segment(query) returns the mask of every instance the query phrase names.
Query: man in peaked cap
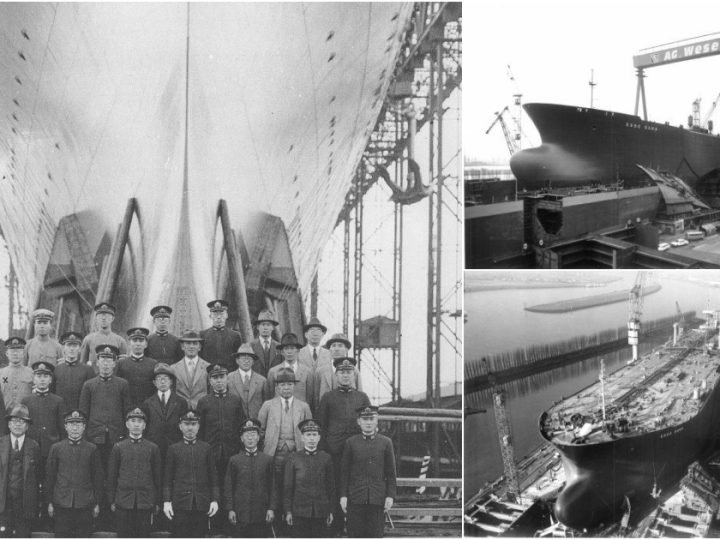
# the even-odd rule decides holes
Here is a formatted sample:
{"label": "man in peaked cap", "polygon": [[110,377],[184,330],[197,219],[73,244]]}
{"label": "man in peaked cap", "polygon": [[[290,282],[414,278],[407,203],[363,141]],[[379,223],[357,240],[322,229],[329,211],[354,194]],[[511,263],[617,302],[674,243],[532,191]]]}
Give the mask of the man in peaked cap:
{"label": "man in peaked cap", "polygon": [[[33,421],[29,426],[28,435],[39,444],[41,460],[38,466],[38,472],[41,480],[45,478],[45,465],[52,445],[61,440],[64,434],[64,413],[66,409],[64,402],[60,397],[50,392],[50,388],[54,368],[52,364],[42,361],[33,363],[32,367],[34,374],[34,388],[30,396],[23,398],[22,404],[26,406]],[[47,516],[43,508],[40,519],[43,530],[49,529],[50,524],[47,520]]]}
{"label": "man in peaked cap", "polygon": [[285,520],[291,531],[293,537],[314,538],[328,536],[326,528],[332,524],[336,493],[332,460],[326,452],[318,449],[320,438],[320,426],[314,419],[308,419],[301,422],[298,426],[303,438],[304,448],[290,455],[284,467],[283,498],[283,509]]}
{"label": "man in peaked cap", "polygon": [[[208,366],[207,371],[212,391],[198,400],[197,411],[200,417],[200,439],[209,443],[211,447],[211,453],[215,462],[219,476],[224,478],[225,473],[229,459],[238,452],[241,446],[240,431],[244,418],[242,403],[239,397],[228,393],[228,372],[220,363]],[[219,534],[223,532],[224,526],[220,519],[211,519],[211,533]]]}
{"label": "man in peaked cap", "polygon": [[103,345],[112,345],[118,349],[119,355],[123,355],[127,354],[127,347],[125,339],[112,331],[112,324],[114,320],[116,309],[114,305],[108,302],[102,302],[94,305],[96,331],[89,334],[84,338],[81,348],[81,362],[91,365],[95,370],[97,357],[95,352],[98,346]]}
{"label": "man in peaked cap", "polygon": [[208,518],[215,516],[219,509],[220,496],[220,481],[209,443],[197,439],[200,423],[200,416],[193,410],[188,410],[179,419],[179,429],[182,433],[182,440],[170,446],[167,453],[163,487],[163,512],[172,523],[172,532],[174,537],[201,538],[208,532]]}
{"label": "man in peaked cap", "polygon": [[261,538],[269,536],[269,524],[273,522],[279,503],[276,487],[273,458],[265,453],[258,451],[261,426],[260,420],[247,419],[241,429],[241,437],[244,448],[231,458],[224,480],[223,499],[223,508],[227,513],[230,522],[234,529],[233,536],[244,538]]}
{"label": "man in peaked cap", "polygon": [[36,441],[26,435],[31,419],[27,407],[19,404],[14,404],[7,410],[6,419],[10,434],[0,437],[0,455],[7,457],[0,461],[0,494],[0,528],[4,537],[29,538],[38,507],[40,478],[38,468],[40,460],[39,447]]}
{"label": "man in peaked cap", "polygon": [[147,418],[146,438],[158,445],[162,459],[164,460],[169,446],[181,440],[182,435],[178,427],[181,418],[188,410],[187,401],[178,395],[174,390],[175,374],[167,364],[158,362],[155,366],[152,380],[156,391],[144,401],[141,407],[145,413]]}
{"label": "man in peaked cap", "polygon": [[292,369],[297,380],[295,385],[294,392],[295,397],[308,404],[312,403],[314,383],[312,374],[309,368],[299,363],[297,354],[301,347],[294,333],[288,333],[283,335],[281,342],[278,348],[283,356],[283,362],[269,370],[266,383],[266,393],[270,396],[274,395],[276,388],[276,377],[281,369]]}
{"label": "man in peaked cap", "polygon": [[11,337],[5,341],[9,362],[8,366],[0,369],[0,390],[4,398],[4,405],[6,409],[13,404],[17,404],[21,403],[22,399],[30,395],[32,389],[33,377],[33,372],[31,368],[22,364],[24,354],[25,340],[19,337]]}
{"label": "man in peaked cap", "polygon": [[345,443],[341,465],[340,488],[340,506],[347,515],[348,537],[382,537],[384,533],[384,512],[391,510],[396,494],[396,468],[392,441],[387,437],[378,433],[378,407],[367,406],[358,409],[358,423],[362,433],[351,436]]}
{"label": "man in peaked cap", "polygon": [[258,359],[253,365],[252,369],[264,377],[266,377],[269,369],[282,362],[282,356],[277,348],[279,344],[272,336],[273,331],[277,328],[279,324],[272,312],[265,310],[260,313],[255,323],[258,337],[251,342],[252,347]]}
{"label": "man in peaked cap", "polygon": [[252,368],[258,357],[255,353],[253,347],[249,344],[245,343],[239,348],[237,352],[233,355],[239,368],[228,375],[228,391],[232,394],[240,398],[243,408],[245,418],[256,418],[263,403],[271,397],[266,392],[266,378],[255,371]]}
{"label": "man in peaked cap", "polygon": [[79,405],[79,398],[82,387],[85,382],[95,377],[95,371],[88,365],[80,362],[80,348],[84,335],[78,332],[71,331],[63,334],[60,338],[63,348],[63,358],[54,371],[55,393],[62,398],[68,410],[77,409]]}
{"label": "man in peaked cap", "polygon": [[115,373],[118,377],[124,378],[129,384],[131,403],[131,407],[138,407],[150,396],[154,393],[153,378],[156,360],[145,355],[149,330],[141,327],[136,327],[128,330],[127,335],[130,347],[130,354],[118,361]]}
{"label": "man in peaked cap", "polygon": [[[329,366],[323,366],[316,371],[314,382],[314,394],[315,402],[312,409],[316,412],[323,395],[333,389],[337,388],[339,384],[336,370],[332,362]],[[340,358],[345,358],[349,356],[349,351],[351,347],[351,343],[345,335],[340,333],[335,333],[327,341],[324,347],[328,349],[333,360]],[[362,390],[360,375],[356,365],[354,370],[352,379],[351,386],[357,390]]]}
{"label": "man in peaked cap", "polygon": [[30,366],[36,362],[46,362],[55,366],[59,360],[63,355],[62,347],[57,340],[51,337],[52,326],[55,314],[47,309],[37,309],[32,313],[32,317],[34,328],[34,337],[27,341],[24,352],[24,364]]}
{"label": "man in peaked cap", "polygon": [[98,449],[94,444],[83,439],[87,418],[79,409],[72,409],[64,414],[64,426],[68,437],[52,445],[47,461],[44,492],[47,511],[49,516],[54,519],[55,526],[54,531],[56,538],[89,538],[93,527],[93,518],[98,516],[100,508],[99,503],[102,497],[103,481],[103,470]]}
{"label": "man in peaked cap", "polygon": [[203,347],[204,340],[196,330],[185,330],[181,335],[180,340],[184,355],[183,359],[169,367],[175,375],[176,383],[176,391],[180,397],[186,400],[190,408],[195,409],[200,398],[207,394],[208,384],[206,368],[211,365],[198,355]]}
{"label": "man in peaked cap", "polygon": [[[345,441],[355,434],[360,433],[360,428],[357,422],[357,410],[371,405],[369,398],[364,392],[355,390],[351,385],[357,361],[353,358],[344,357],[334,359],[334,367],[339,384],[337,388],[324,394],[320,401],[317,412],[317,418],[325,436],[325,447],[330,454],[334,468],[334,475],[337,480],[340,476],[340,469]],[[332,528],[336,534],[342,533],[344,521],[344,514],[339,509],[336,498],[334,513],[336,518]]]}
{"label": "man in peaked cap", "polygon": [[201,337],[205,340],[203,347],[205,360],[212,364],[221,364],[230,372],[235,369],[235,363],[232,356],[238,349],[243,341],[240,333],[227,327],[226,326],[229,305],[225,300],[219,299],[208,302],[207,306],[210,311],[210,317],[212,321],[212,326],[200,332]]}
{"label": "man in peaked cap", "polygon": [[127,413],[125,423],[129,436],[114,444],[109,461],[107,479],[107,499],[111,504],[111,510],[116,514],[118,538],[146,538],[150,536],[152,514],[157,512],[161,501],[162,473],[159,448],[156,444],[144,438],[143,433],[146,426],[146,416],[140,408],[134,408]]}
{"label": "man in peaked cap", "polygon": [[146,354],[150,357],[158,361],[171,365],[182,359],[184,355],[179,338],[169,332],[172,310],[169,306],[160,305],[152,308],[150,312],[155,330],[148,338],[148,343]]}
{"label": "man in peaked cap", "polygon": [[321,347],[321,342],[328,329],[321,323],[317,317],[313,317],[304,327],[304,333],[306,341],[306,345],[298,352],[298,361],[302,364],[309,368],[314,377],[317,370],[324,366],[332,366],[332,358],[330,352],[325,348]]}

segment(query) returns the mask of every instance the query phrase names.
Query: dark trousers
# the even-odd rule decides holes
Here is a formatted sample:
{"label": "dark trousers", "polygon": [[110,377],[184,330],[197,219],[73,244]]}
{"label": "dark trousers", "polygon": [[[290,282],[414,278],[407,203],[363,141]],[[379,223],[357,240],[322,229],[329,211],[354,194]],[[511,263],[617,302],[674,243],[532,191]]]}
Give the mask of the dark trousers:
{"label": "dark trousers", "polygon": [[129,510],[116,507],[117,531],[118,538],[146,538],[150,536],[151,526],[151,521],[152,509],[145,510],[135,509]]}
{"label": "dark trousers", "polygon": [[31,527],[31,520],[26,518],[23,506],[22,493],[13,497],[12,493],[8,493],[5,512],[0,515],[0,536],[5,537],[9,537],[26,538],[30,537]]}
{"label": "dark trousers", "polygon": [[261,523],[241,524],[239,523],[233,527],[233,537],[244,538],[265,538],[270,537],[270,527],[265,523]]}
{"label": "dark trousers", "polygon": [[88,538],[91,534],[93,525],[92,508],[78,509],[61,508],[55,505],[54,510],[54,533],[56,538]]}
{"label": "dark trousers", "polygon": [[[202,538],[208,533],[208,520],[207,513],[203,511],[193,510],[174,510],[174,516],[172,522],[172,533],[173,537],[180,538],[184,537],[191,538]],[[216,516],[222,514],[228,514],[219,511]]]}
{"label": "dark trousers", "polygon": [[[337,497],[333,503],[332,501],[333,522],[331,525],[331,531],[334,536],[342,536],[346,517],[339,504],[339,497]],[[330,453],[333,464],[333,469],[335,485],[339,487],[340,481],[342,454],[342,450],[339,453]]]}
{"label": "dark trousers", "polygon": [[[283,498],[284,470],[285,463],[288,457],[293,452],[285,448],[282,450],[276,450],[274,457],[274,465],[275,487],[277,491],[277,499],[282,502]],[[273,525],[277,536],[284,537],[290,536],[290,532],[286,523],[281,519],[279,511],[278,514],[278,519],[275,520]]]}
{"label": "dark trousers", "polygon": [[[212,454],[218,472],[218,476],[221,480],[221,491],[223,488],[223,484],[222,479],[224,479],[228,463],[230,458],[227,454],[223,445],[219,445],[212,448]],[[229,532],[229,523],[227,519],[227,513],[219,511],[210,519],[210,531],[212,535],[221,535],[226,536]]]}
{"label": "dark trousers", "polygon": [[293,526],[289,529],[293,538],[324,538],[329,536],[330,530],[326,525],[326,518],[310,518],[293,516]]}
{"label": "dark trousers", "polygon": [[[105,501],[100,504],[100,512],[95,522],[95,531],[111,532],[116,530],[116,520],[110,509],[110,502]],[[103,471],[103,481],[106,482],[110,454],[112,449],[113,443],[109,441],[109,436],[105,433],[105,442],[101,443],[95,443],[98,448]],[[105,492],[105,486],[103,483],[103,492]]]}
{"label": "dark trousers", "polygon": [[362,504],[358,504],[348,503],[347,510],[347,528],[349,537],[374,538],[381,538],[384,534],[384,509],[382,505]]}

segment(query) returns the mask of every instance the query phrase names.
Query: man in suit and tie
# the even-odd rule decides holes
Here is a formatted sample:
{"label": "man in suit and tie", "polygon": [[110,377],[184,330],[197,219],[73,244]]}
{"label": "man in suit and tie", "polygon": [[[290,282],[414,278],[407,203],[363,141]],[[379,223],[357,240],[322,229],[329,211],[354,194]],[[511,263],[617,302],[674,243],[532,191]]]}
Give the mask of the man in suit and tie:
{"label": "man in suit and tie", "polygon": [[204,340],[196,330],[184,330],[180,338],[181,346],[185,354],[184,358],[170,367],[175,375],[176,383],[176,391],[178,395],[187,401],[189,408],[195,409],[200,398],[207,394],[208,386],[206,369],[210,364],[199,356]]}
{"label": "man in suit and tie", "polygon": [[230,394],[239,397],[242,403],[245,418],[257,418],[261,407],[264,402],[272,396],[266,393],[266,378],[255,371],[252,368],[258,358],[250,344],[244,343],[234,355],[236,361],[238,366],[238,370],[234,371],[228,375],[228,390]]}
{"label": "man in suit and tie", "polygon": [[172,388],[175,380],[175,374],[166,363],[157,363],[154,370],[153,382],[157,391],[143,402],[142,408],[147,418],[146,438],[158,445],[163,463],[169,446],[181,440],[181,432],[178,426],[181,418],[188,409],[187,401],[178,395]]}
{"label": "man in suit and tie", "polygon": [[3,536],[10,537],[26,538],[30,537],[32,522],[37,513],[40,481],[38,470],[41,457],[38,443],[25,435],[31,421],[26,405],[13,404],[9,409],[6,416],[7,423],[10,433],[0,438],[0,510],[0,526],[3,530]]}
{"label": "man in suit and tie", "polygon": [[309,368],[314,376],[316,371],[322,367],[332,366],[332,358],[328,349],[321,347],[321,341],[328,329],[320,322],[318,318],[314,317],[304,327],[304,333],[306,340],[306,344],[298,353],[298,361],[302,364]]}
{"label": "man in suit and tie", "polygon": [[257,360],[253,365],[252,369],[264,377],[266,377],[269,369],[282,362],[282,357],[277,348],[280,343],[273,339],[272,334],[279,323],[270,311],[262,311],[259,315],[256,322],[256,326],[258,337],[251,342],[253,350],[257,356]]}
{"label": "man in suit and tie", "polygon": [[303,420],[312,418],[309,406],[293,395],[297,381],[292,368],[280,368],[275,379],[278,394],[272,399],[267,401],[262,405],[258,418],[262,426],[265,426],[263,453],[274,457],[275,479],[275,486],[278,500],[282,500],[282,486],[284,465],[286,460],[291,453],[303,449],[303,438],[298,426]]}
{"label": "man in suit and tie", "polygon": [[276,395],[276,377],[280,370],[285,369],[292,369],[297,380],[294,389],[294,396],[304,402],[308,404],[312,403],[314,391],[314,379],[309,368],[299,363],[297,355],[301,346],[294,333],[288,333],[283,335],[281,342],[278,347],[283,356],[283,362],[269,370],[266,383],[266,391],[269,396]]}

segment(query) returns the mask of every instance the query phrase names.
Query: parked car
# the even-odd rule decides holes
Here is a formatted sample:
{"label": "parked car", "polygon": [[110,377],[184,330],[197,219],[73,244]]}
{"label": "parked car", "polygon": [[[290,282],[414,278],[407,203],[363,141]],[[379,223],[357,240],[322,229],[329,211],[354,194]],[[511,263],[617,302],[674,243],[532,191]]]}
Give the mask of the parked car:
{"label": "parked car", "polygon": [[665,251],[669,249],[671,247],[669,243],[663,242],[658,245],[658,251]]}
{"label": "parked car", "polygon": [[689,244],[689,241],[683,238],[679,238],[671,242],[671,246],[675,247],[679,247],[684,246]]}

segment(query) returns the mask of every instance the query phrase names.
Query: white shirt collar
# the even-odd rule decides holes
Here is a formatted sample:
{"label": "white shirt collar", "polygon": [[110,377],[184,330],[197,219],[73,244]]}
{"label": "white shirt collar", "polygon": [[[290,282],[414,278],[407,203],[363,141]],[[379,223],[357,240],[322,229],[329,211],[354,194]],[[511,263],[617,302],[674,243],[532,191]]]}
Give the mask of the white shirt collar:
{"label": "white shirt collar", "polygon": [[165,390],[167,391],[159,391],[157,392],[159,399],[163,400],[162,399],[163,395],[165,395],[165,401],[167,402],[169,398],[170,394],[170,390]]}
{"label": "white shirt collar", "polygon": [[289,397],[291,398],[282,398],[281,396],[281,402],[284,408],[285,403],[286,399],[290,407],[292,407],[294,399],[294,396]]}
{"label": "white shirt collar", "polygon": [[19,445],[19,449],[22,450],[24,444],[25,434],[24,434],[20,437],[15,437],[15,436],[11,434],[11,446],[14,450],[15,442],[15,440],[17,440]]}

